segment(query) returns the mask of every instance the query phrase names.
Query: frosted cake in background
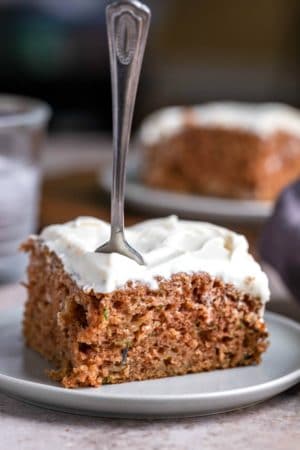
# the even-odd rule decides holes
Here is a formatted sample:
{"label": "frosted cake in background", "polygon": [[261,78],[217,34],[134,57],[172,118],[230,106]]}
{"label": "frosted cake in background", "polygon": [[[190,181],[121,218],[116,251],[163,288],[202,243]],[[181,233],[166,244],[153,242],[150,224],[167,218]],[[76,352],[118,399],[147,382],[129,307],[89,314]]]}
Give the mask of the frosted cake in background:
{"label": "frosted cake in background", "polygon": [[233,198],[265,200],[273,200],[286,185],[300,176],[300,113],[294,108],[281,104],[255,104],[224,102],[191,107],[172,107],[159,110],[148,117],[141,126],[139,137],[145,152],[142,168],[142,177],[145,183],[153,187],[197,194]]}

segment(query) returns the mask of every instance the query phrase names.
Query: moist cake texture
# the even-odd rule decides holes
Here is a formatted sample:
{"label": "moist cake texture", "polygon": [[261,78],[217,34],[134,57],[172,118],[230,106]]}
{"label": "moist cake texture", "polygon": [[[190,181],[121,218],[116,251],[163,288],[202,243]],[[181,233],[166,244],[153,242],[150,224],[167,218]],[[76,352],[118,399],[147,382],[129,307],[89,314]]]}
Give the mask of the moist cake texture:
{"label": "moist cake texture", "polygon": [[50,376],[61,382],[65,387],[96,386],[103,384],[162,377],[258,363],[267,346],[267,331],[263,318],[264,306],[269,297],[267,278],[249,253],[245,238],[228,230],[205,223],[184,221],[172,217],[147,221],[127,229],[126,238],[144,257],[146,265],[141,266],[121,255],[97,254],[93,251],[109,237],[109,224],[93,218],[80,218],[62,225],[54,225],[47,228],[38,236],[31,236],[22,248],[31,254],[28,269],[28,295],[24,318],[24,334],[27,345],[54,363]]}
{"label": "moist cake texture", "polygon": [[248,104],[225,102],[191,107],[173,107],[164,109],[152,114],[142,125],[140,133],[141,143],[145,150],[144,160],[142,166],[142,177],[145,183],[153,187],[178,191],[233,198],[268,200],[275,199],[282,188],[300,176],[300,114],[297,110],[282,104]]}

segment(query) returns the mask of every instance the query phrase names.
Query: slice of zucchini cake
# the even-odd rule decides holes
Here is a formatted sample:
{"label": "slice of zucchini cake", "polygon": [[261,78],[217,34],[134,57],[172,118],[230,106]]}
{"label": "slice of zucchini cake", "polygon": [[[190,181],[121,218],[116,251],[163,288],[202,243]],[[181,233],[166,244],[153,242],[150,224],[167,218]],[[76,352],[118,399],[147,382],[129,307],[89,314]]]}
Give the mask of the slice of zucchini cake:
{"label": "slice of zucchini cake", "polygon": [[267,346],[267,331],[263,318],[264,306],[269,297],[267,277],[249,253],[246,238],[224,228],[201,222],[184,221],[172,216],[167,218],[151,220],[129,227],[126,232],[127,239],[143,256],[146,263],[143,267],[120,254],[100,254],[93,251],[109,238],[110,225],[94,218],[85,217],[60,225],[49,226],[38,236],[31,236],[22,248],[31,254],[28,269],[28,295],[24,319],[24,334],[27,345],[55,363],[55,368],[50,375],[67,387],[92,386],[136,380],[143,380],[253,364],[258,363]]}

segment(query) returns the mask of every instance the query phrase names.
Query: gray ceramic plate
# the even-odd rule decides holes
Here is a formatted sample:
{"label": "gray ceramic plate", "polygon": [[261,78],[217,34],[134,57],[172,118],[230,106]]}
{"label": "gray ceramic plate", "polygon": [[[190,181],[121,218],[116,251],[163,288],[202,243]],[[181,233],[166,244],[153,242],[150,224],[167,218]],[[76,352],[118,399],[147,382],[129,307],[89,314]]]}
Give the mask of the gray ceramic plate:
{"label": "gray ceramic plate", "polygon": [[279,393],[300,381],[300,324],[273,313],[267,313],[266,316],[271,336],[271,345],[264,357],[262,364],[254,367],[233,369],[140,382],[125,383],[120,385],[108,385],[97,389],[90,388],[67,390],[52,382],[45,376],[46,363],[36,353],[24,348],[21,335],[21,310],[11,310],[1,316],[0,321],[0,390],[13,397],[48,408],[83,414],[116,417],[155,418],[193,416],[217,413],[244,407],[267,399]]}
{"label": "gray ceramic plate", "polygon": [[[139,175],[139,160],[134,153],[129,157],[127,168],[126,199],[127,204],[131,205],[136,208],[142,211],[157,215],[177,214],[178,216],[193,219],[231,221],[262,222],[268,218],[273,208],[273,202],[249,200],[238,200],[179,193],[147,187],[141,181]],[[101,188],[110,194],[111,188],[111,175],[112,171],[111,164],[108,163],[102,167],[98,178],[98,182]]]}

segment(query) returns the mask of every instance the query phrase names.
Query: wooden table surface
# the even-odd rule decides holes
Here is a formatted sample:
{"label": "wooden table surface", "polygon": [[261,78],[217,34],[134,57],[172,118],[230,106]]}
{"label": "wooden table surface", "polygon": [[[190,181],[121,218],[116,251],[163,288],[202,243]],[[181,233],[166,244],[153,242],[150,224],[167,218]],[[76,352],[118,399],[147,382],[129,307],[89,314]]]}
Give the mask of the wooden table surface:
{"label": "wooden table surface", "polygon": [[[107,165],[111,160],[111,140],[107,137],[87,134],[74,137],[66,135],[50,139],[45,154],[44,160],[45,174],[42,189],[40,223],[41,228],[50,224],[63,222],[73,219],[78,216],[88,215],[97,217],[108,221],[110,213],[110,196],[102,192],[97,182],[99,170]],[[147,217],[146,216],[126,208],[126,223],[131,224]]]}
{"label": "wooden table surface", "polygon": [[[68,174],[62,174],[55,177],[46,178],[43,183],[41,207],[41,227],[54,223],[71,220],[78,216],[85,216],[83,215],[94,216],[109,221],[110,211],[110,201],[109,196],[100,189],[97,183],[97,175],[96,171],[86,172],[87,171]],[[128,224],[134,223],[147,217],[146,215],[131,210],[126,207],[126,219]]]}

